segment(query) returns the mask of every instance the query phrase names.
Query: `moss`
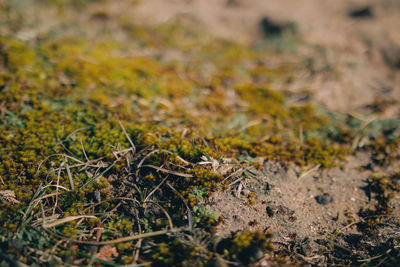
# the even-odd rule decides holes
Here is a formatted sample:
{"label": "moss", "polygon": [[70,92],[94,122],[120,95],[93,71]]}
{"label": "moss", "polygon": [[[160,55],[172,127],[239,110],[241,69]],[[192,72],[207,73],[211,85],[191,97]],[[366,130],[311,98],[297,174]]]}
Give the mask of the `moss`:
{"label": "moss", "polygon": [[391,214],[392,211],[391,202],[394,197],[394,192],[400,192],[400,185],[397,183],[400,178],[400,173],[394,173],[390,175],[380,174],[376,173],[368,180],[368,184],[366,188],[368,196],[376,200],[375,207],[374,209],[368,209],[359,211],[360,216],[366,218],[366,224],[364,224],[360,227],[366,227],[366,231],[377,231],[377,226],[379,225],[382,218]]}
{"label": "moss", "polygon": [[224,254],[232,260],[239,260],[243,264],[248,265],[246,264],[252,263],[261,259],[264,255],[264,254],[272,252],[274,248],[271,242],[272,233],[264,233],[260,231],[247,231],[245,232],[239,232],[232,235],[232,237],[223,240],[218,244],[217,249],[218,253]]}

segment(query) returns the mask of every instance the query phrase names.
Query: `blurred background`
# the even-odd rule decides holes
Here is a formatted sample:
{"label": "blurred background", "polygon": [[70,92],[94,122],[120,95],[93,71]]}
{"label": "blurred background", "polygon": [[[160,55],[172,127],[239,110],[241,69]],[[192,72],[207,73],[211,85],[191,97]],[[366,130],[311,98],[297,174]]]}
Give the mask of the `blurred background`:
{"label": "blurred background", "polygon": [[299,79],[291,85],[291,91],[306,86],[315,90],[316,99],[328,109],[343,112],[350,112],[373,105],[384,107],[383,117],[392,117],[397,111],[395,103],[400,99],[400,86],[400,1],[394,0],[373,1],[369,0],[338,0],[334,1],[308,0],[299,1],[293,0],[272,1],[250,0],[124,0],[118,1],[96,0],[0,0],[0,35],[12,35],[24,40],[40,39],[50,35],[81,35],[88,39],[106,35],[117,41],[125,41],[139,25],[161,25],[177,19],[180,24],[190,25],[218,37],[225,38],[244,44],[253,44],[259,42],[267,42],[279,50],[294,52],[305,61],[295,63],[312,64],[315,69],[314,74],[306,79]]}

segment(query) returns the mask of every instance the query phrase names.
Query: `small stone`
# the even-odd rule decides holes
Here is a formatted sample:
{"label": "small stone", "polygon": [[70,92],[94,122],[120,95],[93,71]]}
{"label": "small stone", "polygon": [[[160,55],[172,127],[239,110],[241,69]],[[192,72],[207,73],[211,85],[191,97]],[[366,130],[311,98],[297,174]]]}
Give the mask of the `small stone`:
{"label": "small stone", "polygon": [[324,195],[319,195],[315,197],[316,200],[319,204],[326,205],[332,202],[333,200],[333,198],[327,194],[322,194]]}
{"label": "small stone", "polygon": [[297,32],[297,26],[295,22],[278,23],[265,16],[261,19],[261,20],[259,24],[264,36],[268,37],[273,36],[280,36],[285,33],[289,33],[294,34]]}
{"label": "small stone", "polygon": [[370,6],[366,6],[361,8],[355,9],[349,12],[349,17],[357,19],[365,19],[365,18],[369,19],[374,17],[374,15]]}
{"label": "small stone", "polygon": [[262,250],[258,247],[256,246],[252,246],[248,248],[248,259],[249,263],[253,263],[263,258],[264,254]]}
{"label": "small stone", "polygon": [[275,213],[273,209],[271,207],[267,206],[266,209],[266,211],[269,217],[273,217]]}

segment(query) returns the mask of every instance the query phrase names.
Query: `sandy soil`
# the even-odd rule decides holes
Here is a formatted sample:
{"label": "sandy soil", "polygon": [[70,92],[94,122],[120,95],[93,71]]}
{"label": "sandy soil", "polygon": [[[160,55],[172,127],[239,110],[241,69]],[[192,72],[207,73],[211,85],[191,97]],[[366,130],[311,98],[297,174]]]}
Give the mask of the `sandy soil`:
{"label": "sandy soil", "polygon": [[[362,237],[362,232],[358,230],[357,223],[364,221],[358,213],[361,209],[372,208],[375,203],[368,197],[366,189],[366,180],[372,173],[371,171],[359,172],[356,167],[369,163],[369,158],[366,154],[360,153],[355,156],[348,158],[348,163],[344,169],[337,168],[324,171],[320,171],[316,168],[312,168],[307,172],[301,172],[295,167],[284,168],[278,163],[265,162],[263,171],[258,176],[232,186],[231,190],[214,194],[208,205],[221,213],[224,219],[218,230],[220,235],[225,236],[232,231],[238,231],[244,229],[252,229],[271,230],[274,234],[274,243],[276,247],[293,253],[292,257],[309,264],[326,264],[329,257],[321,253],[328,243],[341,247],[353,247],[342,237],[352,235]],[[394,215],[390,220],[390,227],[382,229],[381,235],[393,236],[391,232],[398,231],[400,224],[400,199],[398,195],[394,202]],[[248,205],[248,195],[252,192],[256,193],[255,204]],[[370,243],[379,245],[380,241],[371,237]],[[386,237],[382,243],[388,242]]]}

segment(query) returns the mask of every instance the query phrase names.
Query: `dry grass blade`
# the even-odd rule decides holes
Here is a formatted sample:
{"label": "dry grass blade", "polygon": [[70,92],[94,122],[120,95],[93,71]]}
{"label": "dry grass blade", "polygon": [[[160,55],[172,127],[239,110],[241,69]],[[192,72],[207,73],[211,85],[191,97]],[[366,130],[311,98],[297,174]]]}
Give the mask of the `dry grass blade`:
{"label": "dry grass blade", "polygon": [[82,137],[80,137],[80,143],[82,150],[83,153],[86,160],[89,161],[90,161],[88,158],[85,150],[84,147],[82,140]]}
{"label": "dry grass blade", "polygon": [[357,262],[369,262],[373,260],[377,259],[389,254],[392,250],[393,249],[389,249],[383,254],[372,257],[364,259],[357,260]]}
{"label": "dry grass blade", "polygon": [[177,172],[169,170],[159,167],[152,165],[144,165],[141,167],[146,167],[155,169],[159,171],[160,171],[174,175],[178,176],[191,178],[194,177],[192,174],[189,174]]}
{"label": "dry grass blade", "polygon": [[242,190],[243,188],[243,184],[241,181],[240,183],[237,190],[236,194],[236,198],[237,196],[239,199]]}
{"label": "dry grass blade", "polygon": [[232,177],[236,177],[242,174],[245,170],[244,168],[241,168],[231,174],[222,181],[224,182]]}
{"label": "dry grass blade", "polygon": [[101,241],[98,242],[94,241],[89,241],[73,240],[69,240],[74,243],[88,245],[93,245],[98,246],[115,244],[125,242],[141,239],[146,238],[162,235],[170,233],[174,233],[187,230],[189,229],[185,228],[174,228],[176,229],[164,230],[163,230],[151,232],[135,235],[119,238],[113,240]]}
{"label": "dry grass blade", "polygon": [[[57,182],[56,193],[58,193],[58,188],[60,180],[61,172],[62,168],[65,163],[66,162],[62,162],[61,164],[61,168],[59,168],[57,178]],[[54,215],[56,207],[57,207],[58,201],[58,195],[56,195],[55,198],[55,202],[53,210],[53,215]],[[40,204],[42,204],[41,201]]]}
{"label": "dry grass blade", "polygon": [[[38,197],[33,199],[28,206],[23,218],[26,218],[31,212],[39,203],[42,199],[44,199],[55,196],[62,194],[62,192],[56,192],[45,195],[43,194],[46,192],[41,192],[43,193],[38,194]],[[41,191],[40,189],[39,191]]]}
{"label": "dry grass blade", "polygon": [[298,179],[301,179],[305,177],[313,172],[318,170],[320,168],[320,164],[319,164],[315,166],[310,168],[310,169],[302,173],[298,176]]}
{"label": "dry grass blade", "polygon": [[136,148],[133,142],[126,131],[122,123],[118,117],[117,115],[117,119],[120,126],[124,133],[124,134],[129,142],[132,148],[132,153],[134,156],[136,152]]}
{"label": "dry grass blade", "polygon": [[[134,255],[135,255],[134,259],[135,263],[137,261],[139,257],[140,251],[142,244],[142,240],[144,240],[140,238],[136,244],[135,249]],[[141,234],[142,234],[142,230],[138,213],[137,209],[135,207],[135,217],[137,222],[138,228],[138,233]]]}
{"label": "dry grass blade", "polygon": [[56,153],[58,154],[54,154],[49,156],[42,160],[38,166],[37,171],[39,171],[41,166],[42,166],[45,161],[46,161],[50,158],[54,156],[64,156],[64,157],[80,163],[83,164],[84,164],[84,162],[80,160],[66,154],[60,153]]}
{"label": "dry grass blade", "polygon": [[228,185],[229,187],[243,180],[243,177],[239,178],[236,180],[232,182]]}
{"label": "dry grass blade", "polygon": [[71,190],[74,190],[74,185],[70,169],[68,164],[66,160],[65,162],[66,168],[69,181],[70,182]]}
{"label": "dry grass blade", "polygon": [[172,219],[164,207],[163,207],[159,204],[153,201],[147,201],[144,203],[149,203],[157,206],[163,211],[166,216],[167,217],[170,228],[171,229],[173,229],[174,226],[173,225]]}
{"label": "dry grass blade", "polygon": [[70,216],[60,219],[57,220],[49,223],[44,224],[43,227],[45,228],[49,228],[57,226],[68,222],[83,218],[96,218],[95,216],[89,215],[81,215],[79,216]]}
{"label": "dry grass blade", "polygon": [[170,190],[172,190],[180,197],[187,209],[188,223],[188,225],[189,229],[193,229],[193,217],[189,206],[184,198],[181,193],[180,193],[168,182],[165,183],[172,189]]}
{"label": "dry grass blade", "polygon": [[145,203],[152,195],[153,194],[157,191],[168,178],[169,176],[167,175],[152,191],[147,195],[144,201]]}
{"label": "dry grass blade", "polygon": [[154,150],[152,151],[143,157],[137,166],[137,169],[140,169],[141,165],[142,166],[146,159],[147,159],[153,154],[158,153],[156,152],[161,152],[161,150]]}
{"label": "dry grass blade", "polygon": [[112,164],[107,167],[104,171],[97,175],[92,178],[83,185],[82,184],[81,189],[84,189],[85,188],[95,180],[99,177],[103,175],[107,172],[113,167],[116,165],[116,161],[115,160]]}

